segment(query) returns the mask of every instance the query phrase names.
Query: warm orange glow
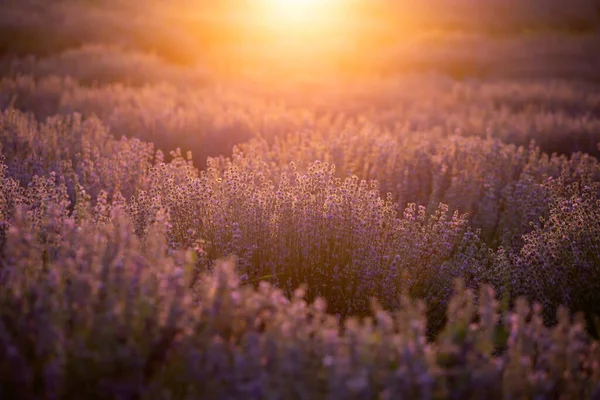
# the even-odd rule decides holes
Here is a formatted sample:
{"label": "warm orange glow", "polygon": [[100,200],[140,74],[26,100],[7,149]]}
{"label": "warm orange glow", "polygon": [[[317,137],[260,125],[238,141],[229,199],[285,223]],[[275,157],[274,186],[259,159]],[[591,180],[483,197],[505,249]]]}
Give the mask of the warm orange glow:
{"label": "warm orange glow", "polygon": [[192,0],[187,9],[177,8],[177,12],[186,16],[190,26],[202,40],[199,50],[205,59],[209,55],[219,70],[241,69],[248,70],[266,70],[269,75],[284,73],[287,79],[300,74],[312,75],[327,70],[355,71],[363,68],[371,68],[373,48],[381,39],[396,37],[397,24],[385,23],[393,13],[380,12],[382,0],[223,0],[216,1],[208,0],[206,8],[194,3],[200,0]]}
{"label": "warm orange glow", "polygon": [[[264,11],[271,22],[275,22],[283,26],[288,25],[290,29],[299,29],[301,25],[311,24],[316,21],[324,19],[323,13],[327,12],[330,5],[327,0],[262,0]],[[309,25],[304,27],[309,30]]]}
{"label": "warm orange glow", "polygon": [[344,51],[352,41],[352,36],[349,32],[353,22],[351,16],[353,0],[250,0],[243,19],[247,25],[246,31],[251,38],[247,43],[247,47],[254,58],[274,72],[277,65],[289,69],[308,69],[320,68],[325,64],[331,64],[337,62],[340,53]]}
{"label": "warm orange glow", "polygon": [[339,25],[339,18],[343,10],[341,6],[344,2],[340,0],[256,0],[257,8],[257,16],[261,25],[271,31],[278,31],[281,35],[294,36],[321,32],[334,26]]}

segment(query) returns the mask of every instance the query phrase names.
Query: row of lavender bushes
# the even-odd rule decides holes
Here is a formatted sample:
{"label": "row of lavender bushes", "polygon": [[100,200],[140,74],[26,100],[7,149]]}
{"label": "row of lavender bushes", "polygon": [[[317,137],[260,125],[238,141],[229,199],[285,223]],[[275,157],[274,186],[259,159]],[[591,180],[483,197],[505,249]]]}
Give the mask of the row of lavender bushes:
{"label": "row of lavender bushes", "polygon": [[174,223],[167,209],[159,208],[141,237],[126,200],[119,198],[107,203],[102,195],[92,203],[80,186],[74,208],[66,200],[66,189],[57,176],[33,179],[30,185],[22,186],[8,175],[6,166],[2,164],[0,184],[3,242],[0,269],[0,397],[21,399],[58,398],[179,399],[198,398],[241,399],[403,399],[509,399],[600,398],[600,344],[589,337],[581,314],[572,318],[566,308],[559,308],[556,326],[544,326],[541,306],[519,299],[510,311],[489,286],[481,286],[477,296],[458,279],[446,307],[447,323],[433,341],[427,339],[426,304],[409,299],[406,291],[397,293],[395,311],[384,311],[378,301],[371,301],[369,317],[343,319],[326,312],[328,306],[322,298],[306,301],[306,288],[297,288],[290,296],[265,281],[254,287],[239,277],[232,261],[216,262],[210,274],[196,275],[194,251],[177,251],[170,245]]}
{"label": "row of lavender bushes", "polygon": [[[17,205],[26,205],[37,227],[47,208],[59,203],[63,214],[81,219],[108,220],[106,205],[117,201],[127,211],[137,237],[143,238],[156,220],[168,218],[167,242],[171,249],[194,249],[196,269],[200,272],[211,268],[215,260],[234,254],[238,257],[237,267],[243,282],[269,280],[290,295],[299,284],[308,283],[307,298],[326,297],[331,311],[343,316],[367,313],[369,298],[375,296],[385,308],[396,309],[399,291],[428,300],[431,334],[439,330],[455,278],[460,277],[473,289],[488,282],[509,299],[521,294],[543,304],[546,320],[553,321],[553,312],[560,304],[590,313],[599,302],[600,216],[598,212],[600,168],[597,159],[581,154],[565,157],[549,157],[537,151],[473,138],[465,140],[464,146],[441,146],[428,157],[418,152],[408,156],[407,164],[380,162],[374,170],[391,170],[408,177],[387,194],[379,189],[393,178],[355,175],[349,160],[361,163],[360,155],[347,159],[316,161],[323,154],[307,151],[293,163],[272,155],[287,153],[285,148],[270,153],[250,146],[254,153],[237,152],[233,159],[209,159],[209,167],[201,172],[179,151],[171,153],[172,160],[165,164],[163,154],[139,139],[114,139],[97,119],[82,120],[77,114],[69,117],[56,117],[43,124],[13,109],[6,109],[0,119],[4,173],[2,213],[7,228]],[[403,194],[425,202],[398,203],[397,198]],[[367,149],[370,138],[361,147],[348,140],[349,155],[359,147]],[[427,163],[446,158],[437,170]],[[394,153],[394,141],[384,147]],[[470,205],[470,209],[458,210],[460,204]],[[95,209],[93,218],[84,213]],[[450,199],[452,207],[442,203]]]}
{"label": "row of lavender bushes", "polygon": [[530,224],[539,222],[538,217],[548,215],[551,188],[545,183],[551,178],[561,177],[564,185],[583,182],[594,182],[600,180],[600,165],[596,158],[584,153],[575,153],[569,156],[543,153],[533,141],[527,146],[518,146],[490,138],[464,137],[459,135],[443,136],[411,134],[398,135],[378,129],[369,123],[335,124],[322,129],[297,131],[272,140],[255,139],[235,147],[231,158],[219,157],[211,159],[212,166],[223,171],[231,165],[263,174],[277,182],[281,173],[290,171],[290,163],[295,163],[297,169],[305,172],[316,159],[335,165],[337,177],[355,176],[364,181],[376,180],[382,194],[389,194],[399,207],[399,213],[409,203],[423,204],[429,212],[435,210],[440,203],[448,204],[451,210],[469,214],[471,227],[482,230],[482,236],[489,245],[519,248],[523,244],[520,238],[531,229]]}
{"label": "row of lavender bushes", "polygon": [[[534,139],[544,152],[566,154],[581,151],[594,155],[600,154],[596,147],[600,130],[600,97],[596,86],[581,82],[546,80],[525,83],[517,80],[483,81],[457,81],[438,75],[420,75],[401,78],[385,78],[362,83],[336,82],[331,88],[316,84],[305,86],[294,85],[267,90],[258,85],[227,85],[202,83],[202,74],[189,72],[177,78],[179,71],[158,65],[153,69],[148,69],[143,79],[150,79],[150,84],[142,86],[121,84],[133,73],[131,68],[102,69],[108,74],[105,80],[89,87],[68,76],[27,75],[4,78],[0,81],[0,106],[5,107],[11,104],[21,110],[33,112],[40,121],[52,115],[79,112],[86,117],[96,115],[118,137],[125,135],[154,143],[160,148],[180,148],[193,151],[199,167],[203,168],[207,156],[230,154],[232,146],[258,136],[269,141],[300,129],[308,129],[316,134],[325,135],[369,121],[376,131],[400,141],[414,140],[415,136],[434,143],[451,136],[485,137],[519,145],[527,145]],[[162,83],[158,76],[170,71],[174,79]],[[83,80],[89,79],[76,71],[66,70]],[[148,60],[134,63],[152,64]]]}

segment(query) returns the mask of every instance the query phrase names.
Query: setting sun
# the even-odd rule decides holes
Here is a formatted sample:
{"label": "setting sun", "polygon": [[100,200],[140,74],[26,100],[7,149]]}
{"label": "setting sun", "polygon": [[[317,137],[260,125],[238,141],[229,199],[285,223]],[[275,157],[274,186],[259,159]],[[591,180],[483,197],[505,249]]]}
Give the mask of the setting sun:
{"label": "setting sun", "polygon": [[262,0],[266,8],[265,12],[270,18],[281,21],[283,23],[293,24],[302,23],[310,23],[316,19],[320,19],[323,17],[318,14],[322,14],[325,10],[327,1],[319,0]]}
{"label": "setting sun", "polygon": [[341,2],[338,0],[258,0],[258,12],[262,21],[267,27],[274,28],[285,31],[289,33],[309,33],[312,31],[324,29],[324,27],[336,25],[341,11],[340,6]]}
{"label": "setting sun", "polygon": [[312,68],[325,63],[335,63],[339,58],[338,54],[352,42],[351,28],[353,24],[352,12],[353,2],[346,0],[255,0],[248,3],[244,10],[243,23],[238,25],[238,29],[243,29],[252,39],[248,41],[248,47],[253,57],[260,57],[274,67],[274,63],[283,64],[289,68],[308,67]]}

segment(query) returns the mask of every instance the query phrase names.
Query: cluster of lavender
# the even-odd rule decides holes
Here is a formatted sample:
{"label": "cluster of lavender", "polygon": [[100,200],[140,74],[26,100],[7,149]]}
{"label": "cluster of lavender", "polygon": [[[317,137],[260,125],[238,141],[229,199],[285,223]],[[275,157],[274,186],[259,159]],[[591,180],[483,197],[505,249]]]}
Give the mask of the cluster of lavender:
{"label": "cluster of lavender", "polygon": [[[229,153],[233,145],[259,136],[270,142],[286,134],[309,128],[313,135],[333,136],[350,126],[362,125],[361,121],[368,120],[378,132],[370,136],[383,136],[388,132],[395,140],[414,141],[420,138],[422,142],[411,144],[428,147],[426,142],[441,143],[443,139],[457,136],[490,138],[525,146],[534,139],[544,152],[572,153],[578,150],[600,155],[596,148],[600,126],[600,98],[597,87],[573,82],[549,81],[521,83],[517,81],[457,82],[442,76],[419,76],[358,83],[337,82],[331,86],[345,89],[334,90],[316,84],[298,91],[298,85],[268,89],[255,85],[193,85],[183,89],[177,80],[140,87],[114,83],[103,86],[86,86],[71,78],[56,76],[3,78],[0,82],[0,106],[12,104],[19,109],[33,112],[40,121],[57,113],[68,115],[74,111],[82,113],[84,117],[95,115],[118,137],[125,135],[154,143],[158,148],[169,149],[177,147],[192,151],[201,168],[206,157]],[[116,71],[111,79],[118,80],[133,71],[125,68],[120,73]]]}
{"label": "cluster of lavender", "polygon": [[[271,95],[285,98],[293,109],[270,101],[268,95],[252,87],[234,92],[211,86],[196,93],[165,85],[137,88],[116,84],[105,87],[85,87],[70,78],[20,78],[2,80],[3,97],[41,117],[78,110],[87,115],[97,115],[112,132],[152,140],[164,148],[180,141],[188,148],[201,148],[200,156],[225,152],[235,143],[251,137],[259,137],[236,148],[232,160],[215,159],[201,177],[188,166],[183,177],[167,179],[159,161],[153,170],[155,156],[152,146],[134,139],[110,140],[105,128],[94,118],[82,123],[79,116],[53,117],[40,127],[11,128],[2,143],[10,150],[8,167],[21,184],[27,184],[35,174],[42,175],[37,160],[66,181],[71,201],[75,198],[79,183],[94,201],[103,190],[108,199],[114,194],[130,200],[137,232],[142,235],[157,206],[168,208],[174,222],[171,241],[174,246],[195,246],[204,241],[203,265],[228,254],[236,253],[250,280],[273,276],[290,290],[301,282],[311,282],[312,294],[326,296],[339,312],[349,312],[348,293],[364,293],[357,308],[364,309],[365,299],[377,292],[390,299],[404,280],[398,270],[427,271],[447,262],[456,264],[456,246],[478,250],[459,266],[448,269],[452,275],[473,275],[473,283],[491,282],[506,286],[506,274],[491,273],[497,246],[519,257],[511,264],[520,264],[523,236],[532,232],[531,224],[550,213],[550,195],[543,182],[566,171],[589,170],[592,181],[599,178],[597,160],[588,156],[548,156],[535,146],[519,147],[498,141],[524,141],[531,137],[526,127],[541,139],[556,137],[575,138],[578,128],[586,141],[579,146],[588,149],[597,138],[598,117],[594,112],[600,102],[597,92],[576,83],[558,82],[545,86],[541,83],[473,82],[457,83],[442,77],[392,80],[392,87],[383,88],[385,80],[366,93],[356,84],[339,93],[314,88],[324,94],[319,100],[301,102],[286,86],[274,89]],[[438,237],[423,230],[424,239],[396,226],[400,216],[416,214],[415,205],[422,205],[426,215],[441,213],[444,227]],[[424,273],[408,285],[416,296],[447,291],[425,285],[433,274]],[[354,215],[331,214],[327,223],[313,217],[343,202],[354,206]],[[5,124],[35,126],[32,119],[5,111]],[[322,191],[308,202],[302,200],[306,194],[297,173]],[[443,249],[438,257],[417,255],[420,241],[427,247]],[[362,232],[339,233],[357,227],[357,214],[370,223]],[[353,118],[358,108],[373,103],[378,110]],[[22,152],[25,164],[36,166],[25,174],[19,157],[14,164],[11,159]],[[290,228],[290,240],[283,242],[278,226]],[[348,272],[352,278],[343,278],[347,288],[339,291],[337,282]],[[413,250],[400,252],[398,240],[407,242]],[[328,270],[327,263],[336,264],[347,272]],[[342,252],[325,261],[323,251]],[[173,165],[190,164],[178,154]],[[318,277],[323,267],[332,285]],[[538,118],[544,123],[536,130],[530,124]],[[387,196],[387,202],[373,206],[376,198]],[[382,287],[365,288],[375,281],[385,282]],[[445,121],[440,119],[439,106],[447,110]],[[325,232],[311,245],[313,232]],[[382,225],[393,233],[380,236]],[[279,204],[262,200],[282,197]],[[182,175],[175,168],[169,167],[170,174]],[[400,266],[395,260],[400,253],[404,259]],[[362,279],[373,273],[381,279]],[[224,206],[233,202],[241,211]],[[344,111],[350,116],[330,117]],[[316,159],[322,163],[309,170]],[[59,130],[59,137],[46,131]],[[514,123],[527,117],[529,123]],[[323,281],[321,290],[313,281]],[[337,104],[327,110],[323,104]],[[337,242],[336,251],[328,241]],[[293,161],[298,171],[290,170]],[[335,234],[326,233],[335,226]],[[488,138],[480,139],[482,130]]]}
{"label": "cluster of lavender", "polygon": [[[396,213],[412,220],[415,204],[421,204],[422,220],[441,211],[444,219],[454,212],[467,213],[456,215],[452,225],[430,225],[435,232],[447,232],[445,238],[437,237],[428,229],[422,237],[403,230],[399,235],[407,240],[405,248],[393,241],[391,256],[409,261],[402,269],[401,283],[410,285],[411,294],[428,298],[432,314],[436,312],[434,304],[443,305],[449,276],[461,276],[473,287],[490,282],[501,292],[513,298],[521,294],[544,304],[547,318],[553,320],[552,312],[560,304],[595,313],[600,300],[597,284],[600,280],[597,233],[600,228],[598,209],[600,164],[596,158],[579,153],[570,156],[548,156],[535,147],[524,148],[476,138],[454,138],[433,143],[421,138],[400,140],[368,129],[349,130],[331,137],[308,134],[289,135],[270,146],[264,141],[254,141],[236,148],[232,158],[210,159],[210,171],[217,170],[225,183],[243,171],[280,185],[276,194],[289,187],[289,176],[310,177],[316,166],[309,160],[320,159],[337,166],[328,179],[349,182],[362,180],[365,190],[368,182],[378,182],[376,196],[386,198],[391,209],[390,219],[396,221]],[[397,262],[370,252],[367,263],[370,275],[379,270],[373,260],[383,260],[384,281],[397,274]],[[286,223],[296,227],[311,219],[289,220],[299,208],[291,201],[290,208],[284,212]],[[244,204],[255,195],[244,191],[245,186],[236,183],[243,193],[235,204]],[[413,256],[425,242],[427,264]],[[397,285],[388,293],[383,287],[373,292],[380,299],[404,286]],[[260,235],[243,229],[238,232],[238,240],[247,235],[257,241]],[[384,241],[392,235],[380,235],[386,230],[374,225],[375,237]],[[572,191],[585,190],[582,194],[564,193],[566,187]],[[573,213],[565,205],[575,204],[577,213]],[[347,204],[356,204],[356,210],[360,210],[358,198]],[[308,232],[320,232],[319,227],[312,226]],[[329,210],[328,202],[324,201],[323,214]],[[438,253],[432,249],[447,249],[447,253]],[[378,221],[378,216],[369,216],[368,221]],[[336,235],[344,231],[337,224]],[[415,274],[425,281],[413,281]],[[355,220],[344,223],[356,227]],[[382,226],[394,226],[392,222],[384,222]],[[290,199],[302,198],[295,192]],[[417,270],[411,270],[410,265],[417,265]],[[302,233],[294,230],[292,237]],[[253,252],[238,252],[249,256]],[[325,233],[331,231],[326,223]],[[463,229],[467,221],[470,229]],[[249,246],[258,245],[251,240]],[[316,265],[324,265],[321,259]]]}
{"label": "cluster of lavender", "polygon": [[[600,167],[594,157],[575,153],[571,158],[545,155],[535,148],[523,149],[496,141],[456,137],[451,141],[430,142],[427,148],[423,139],[401,139],[375,131],[346,129],[336,136],[305,133],[273,139],[273,145],[258,140],[237,148],[232,159],[209,159],[208,169],[199,172],[179,151],[173,152],[169,164],[151,145],[136,139],[114,139],[97,119],[82,120],[77,114],[67,117],[56,116],[39,125],[32,117],[8,108],[1,116],[1,138],[7,189],[3,213],[5,230],[17,205],[28,205],[30,222],[39,227],[50,204],[60,204],[59,214],[82,220],[107,221],[109,212],[100,209],[114,201],[125,209],[139,238],[144,238],[155,222],[166,219],[169,249],[194,249],[196,274],[211,268],[215,260],[232,254],[238,256],[238,268],[244,283],[270,280],[289,295],[301,283],[309,283],[308,298],[327,297],[331,311],[343,316],[367,313],[369,297],[377,297],[386,308],[395,309],[401,291],[427,300],[431,319],[430,332],[439,331],[455,277],[463,278],[471,289],[490,282],[511,299],[522,294],[542,303],[549,314],[561,303],[590,311],[597,302],[598,265],[595,239],[585,239],[587,232],[596,232],[599,219],[595,211]],[[570,203],[584,204],[577,195],[560,193],[566,187],[576,188],[584,184],[586,207],[577,208],[579,219],[555,217]],[[298,164],[285,158],[296,156]],[[560,249],[548,252],[548,245]],[[534,226],[540,217],[543,225]]]}
{"label": "cluster of lavender", "polygon": [[[452,216],[442,204],[433,213],[426,213],[425,208],[410,204],[398,218],[397,204],[390,198],[382,200],[375,181],[367,182],[354,177],[343,180],[335,176],[334,165],[316,162],[303,174],[291,172],[275,183],[258,170],[241,169],[231,165],[223,170],[211,167],[199,173],[179,152],[172,152],[172,161],[165,165],[161,153],[154,154],[152,147],[136,139],[113,139],[96,119],[81,121],[79,117],[57,117],[39,125],[30,117],[9,108],[2,115],[2,151],[8,180],[6,193],[16,193],[5,201],[7,222],[16,205],[28,204],[33,224],[40,226],[44,211],[53,203],[60,204],[61,215],[73,215],[79,220],[106,220],[106,211],[90,217],[85,210],[96,210],[113,201],[122,204],[132,221],[135,233],[143,238],[156,220],[167,217],[169,225],[167,235],[170,248],[197,248],[197,267],[200,271],[211,267],[213,260],[232,254],[238,255],[240,271],[249,282],[270,278],[289,293],[301,283],[309,283],[309,296],[326,296],[335,311],[344,315],[367,311],[369,297],[377,295],[386,307],[394,308],[398,290],[405,290],[422,297],[438,296],[442,304],[450,292],[454,271],[449,267],[447,274],[437,271],[438,266],[452,259],[458,245],[480,245],[478,237],[467,229],[467,219],[455,212]],[[31,192],[22,193],[21,187]]]}
{"label": "cluster of lavender", "polygon": [[[25,399],[56,398],[187,399],[191,398],[248,399],[300,398],[305,399],[421,399],[598,398],[600,394],[600,344],[588,337],[581,316],[572,319],[565,307],[560,309],[555,327],[545,327],[539,306],[531,306],[522,298],[511,312],[500,305],[492,288],[483,285],[477,297],[459,281],[448,304],[446,325],[434,341],[426,340],[426,305],[398,293],[398,308],[393,312],[384,311],[377,302],[372,302],[370,317],[341,319],[326,312],[325,300],[306,301],[304,289],[296,289],[291,298],[264,281],[256,288],[241,282],[231,261],[217,263],[212,274],[195,277],[193,254],[170,251],[166,232],[169,228],[167,214],[150,225],[143,239],[138,236],[124,204],[100,202],[84,218],[70,217],[58,203],[35,216],[25,204],[16,205],[6,232],[0,268],[0,353],[0,397]],[[17,185],[2,168],[2,210],[17,199]],[[35,197],[33,188],[21,188],[23,195]]]}
{"label": "cluster of lavender", "polygon": [[[553,304],[560,303],[572,308],[576,308],[594,312],[600,302],[600,281],[597,276],[600,269],[600,181],[597,160],[583,158],[576,169],[563,169],[557,179],[549,179],[544,186],[550,195],[549,212],[535,224],[535,229],[523,237],[524,244],[520,251],[515,267],[520,274],[515,275],[513,290],[518,294],[536,292],[536,297],[545,304]],[[528,274],[531,281],[527,288],[523,287],[520,277],[524,273]],[[574,296],[574,291],[581,295]]]}
{"label": "cluster of lavender", "polygon": [[336,175],[341,178],[354,175],[363,180],[376,180],[380,191],[385,194],[389,193],[399,207],[399,213],[409,203],[423,204],[430,213],[441,203],[447,204],[451,210],[469,214],[471,227],[481,230],[481,235],[489,245],[516,248],[522,247],[521,236],[531,230],[530,224],[549,212],[550,195],[543,183],[564,173],[573,175],[569,182],[582,178],[584,170],[592,181],[600,179],[600,165],[596,158],[579,153],[569,156],[547,155],[532,143],[526,147],[503,143],[496,139],[482,139],[474,137],[395,134],[379,130],[367,124],[339,125],[330,130],[322,129],[292,133],[272,141],[257,139],[235,147],[231,159],[220,157],[211,161],[216,168],[223,169],[229,164],[258,171],[277,182],[280,173],[288,171],[292,161],[300,171],[306,170],[315,158],[336,165]]}

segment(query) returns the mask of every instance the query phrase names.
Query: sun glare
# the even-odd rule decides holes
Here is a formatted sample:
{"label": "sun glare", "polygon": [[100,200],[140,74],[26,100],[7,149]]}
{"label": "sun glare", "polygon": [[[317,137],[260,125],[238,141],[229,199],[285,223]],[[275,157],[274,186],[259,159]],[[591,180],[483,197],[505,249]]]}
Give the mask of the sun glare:
{"label": "sun glare", "polygon": [[338,18],[340,11],[338,4],[341,0],[258,0],[261,10],[259,11],[262,20],[266,27],[293,34],[298,34],[314,32],[335,24]]}
{"label": "sun glare", "polygon": [[221,0],[209,11],[198,9],[198,13],[202,12],[206,24],[198,24],[200,29],[207,25],[213,28],[210,35],[206,35],[210,54],[220,65],[238,64],[250,69],[251,64],[263,69],[267,65],[270,72],[280,68],[290,75],[296,70],[313,72],[336,66],[359,58],[360,51],[359,40],[363,38],[361,28],[364,15],[357,6],[362,0]]}
{"label": "sun glare", "polygon": [[272,19],[291,24],[305,23],[310,24],[312,19],[313,21],[320,16],[318,15],[324,11],[323,6],[324,0],[263,0],[268,9],[266,11]]}

